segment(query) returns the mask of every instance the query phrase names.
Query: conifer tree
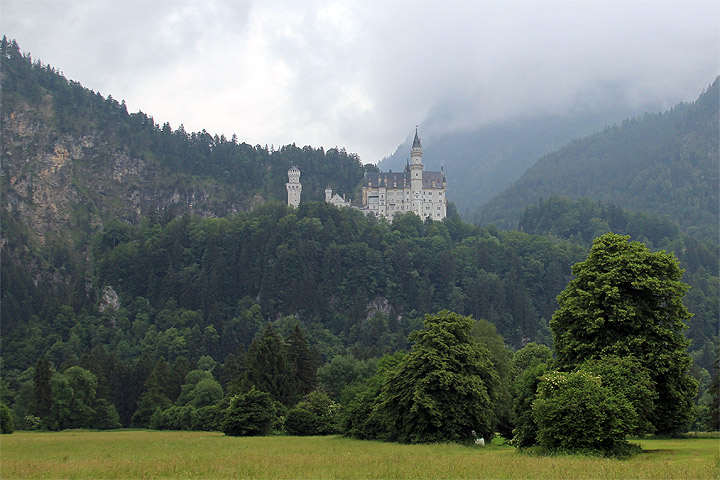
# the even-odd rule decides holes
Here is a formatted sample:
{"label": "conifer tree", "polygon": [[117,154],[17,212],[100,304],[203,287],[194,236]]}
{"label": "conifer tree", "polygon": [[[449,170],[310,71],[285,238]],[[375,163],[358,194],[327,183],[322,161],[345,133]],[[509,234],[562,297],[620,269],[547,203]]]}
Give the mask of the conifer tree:
{"label": "conifer tree", "polygon": [[270,393],[274,399],[288,405],[298,398],[293,387],[294,375],[291,362],[289,361],[285,344],[269,323],[267,327],[259,338],[253,341],[248,351],[244,379],[245,391],[254,386],[258,390]]}
{"label": "conifer tree", "polygon": [[46,358],[42,358],[37,361],[33,378],[34,383],[33,396],[33,413],[42,419],[46,419],[50,415],[53,400],[52,395],[52,391],[50,383],[52,375],[50,367],[50,361]]}
{"label": "conifer tree", "polygon": [[287,338],[288,358],[295,374],[295,383],[296,393],[300,396],[304,396],[317,388],[317,372],[318,364],[317,359],[299,325],[296,323],[294,328]]}

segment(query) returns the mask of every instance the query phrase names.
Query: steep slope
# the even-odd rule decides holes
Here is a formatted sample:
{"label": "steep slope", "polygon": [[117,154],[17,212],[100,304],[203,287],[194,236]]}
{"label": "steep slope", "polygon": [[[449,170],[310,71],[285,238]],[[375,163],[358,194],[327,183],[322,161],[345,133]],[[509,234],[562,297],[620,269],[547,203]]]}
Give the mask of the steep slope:
{"label": "steep slope", "polygon": [[588,198],[614,204],[628,209],[666,215],[679,224],[684,231],[692,234],[718,238],[718,158],[719,130],[718,113],[720,81],[716,80],[694,103],[680,104],[665,112],[627,120],[620,125],[607,128],[602,132],[574,141],[557,151],[544,156],[515,183],[478,210],[472,218],[478,224],[494,224],[502,228],[515,228],[524,207],[552,195],[561,195],[573,198]]}
{"label": "steep slope", "polygon": [[294,164],[302,170],[303,200],[323,200],[325,187],[329,185],[337,192],[351,194],[360,184],[364,171],[357,156],[340,149],[287,146],[274,150],[203,132],[187,133],[182,126],[174,130],[167,124],[159,126],[145,113],[128,113],[124,103],[84,88],[79,82],[69,81],[55,69],[21,53],[18,43],[3,38],[0,47],[0,76],[2,95],[0,134],[2,139],[0,216],[2,220],[0,247],[3,279],[2,298],[25,316],[37,313],[44,303],[67,303],[79,308],[91,300],[93,259],[91,237],[116,218],[133,225],[143,221],[164,224],[176,216],[191,214],[212,217],[243,211],[270,200],[285,201],[288,168]]}
{"label": "steep slope", "polygon": [[14,212],[41,241],[48,235],[98,226],[107,216],[117,216],[132,223],[148,212],[169,209],[208,216],[217,216],[244,210],[269,199],[284,200],[288,167],[296,164],[303,173],[303,199],[324,199],[324,189],[329,184],[342,193],[352,193],[362,178],[363,170],[356,155],[337,149],[328,150],[290,145],[274,150],[259,146],[252,146],[206,132],[188,133],[181,126],[174,131],[167,123],[161,127],[143,112],[129,114],[124,104],[87,89],[77,82],[67,80],[53,68],[32,61],[29,55],[22,55],[17,44],[2,39],[2,156],[3,208]]}

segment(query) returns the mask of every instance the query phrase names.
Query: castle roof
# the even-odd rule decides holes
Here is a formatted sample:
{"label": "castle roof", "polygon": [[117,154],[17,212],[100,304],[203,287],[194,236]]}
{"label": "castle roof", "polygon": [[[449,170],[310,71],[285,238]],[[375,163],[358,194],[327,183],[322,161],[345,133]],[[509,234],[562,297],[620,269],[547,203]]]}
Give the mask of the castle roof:
{"label": "castle roof", "polygon": [[412,148],[422,148],[418,134],[417,127],[416,130],[415,135],[413,143]]}
{"label": "castle roof", "polygon": [[[363,186],[377,188],[377,187],[394,188],[401,188],[410,187],[410,172],[406,170],[405,172],[369,172],[365,174]],[[440,171],[423,171],[423,188],[441,188],[443,183],[446,182],[444,172]]]}

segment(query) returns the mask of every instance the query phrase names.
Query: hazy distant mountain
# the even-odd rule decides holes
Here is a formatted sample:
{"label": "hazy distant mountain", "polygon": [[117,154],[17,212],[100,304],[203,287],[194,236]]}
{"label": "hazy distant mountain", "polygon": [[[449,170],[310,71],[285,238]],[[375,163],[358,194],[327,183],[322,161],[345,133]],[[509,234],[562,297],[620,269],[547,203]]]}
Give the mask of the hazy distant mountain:
{"label": "hazy distant mountain", "polygon": [[[423,146],[423,162],[427,169],[437,170],[443,165],[448,181],[448,197],[456,206],[460,214],[466,218],[480,206],[520,177],[539,157],[562,146],[571,140],[600,130],[610,124],[644,112],[650,107],[630,107],[617,104],[601,111],[596,109],[561,115],[546,115],[515,119],[484,126],[471,130],[437,133],[447,115],[439,114],[431,116],[423,122],[419,131]],[[410,150],[413,135],[409,135],[404,143],[390,156],[378,163],[381,170],[401,170],[405,166]]]}
{"label": "hazy distant mountain", "polygon": [[523,208],[551,195],[561,195],[571,198],[587,198],[615,204],[623,208],[670,216],[685,232],[717,239],[718,234],[719,100],[720,80],[716,80],[694,103],[682,103],[663,113],[643,115],[584,138],[573,141],[564,147],[543,157],[510,187],[483,206],[470,218],[479,224],[493,224],[502,228],[516,228]]}

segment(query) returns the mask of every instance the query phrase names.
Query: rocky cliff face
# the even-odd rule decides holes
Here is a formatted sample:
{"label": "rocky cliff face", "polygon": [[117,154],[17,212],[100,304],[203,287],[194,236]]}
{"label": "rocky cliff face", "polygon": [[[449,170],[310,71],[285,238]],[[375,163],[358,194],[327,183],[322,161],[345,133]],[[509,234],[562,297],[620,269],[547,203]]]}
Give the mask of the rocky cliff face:
{"label": "rocky cliff face", "polygon": [[177,211],[209,216],[223,215],[250,208],[265,200],[257,195],[247,198],[235,194],[239,200],[226,200],[232,186],[200,181],[186,181],[182,175],[164,171],[150,160],[128,154],[121,146],[114,146],[96,130],[89,130],[80,135],[60,134],[54,126],[55,119],[51,100],[46,98],[39,109],[23,105],[2,113],[2,163],[3,193],[2,204],[5,211],[14,213],[38,243],[44,245],[48,236],[56,236],[72,244],[101,227],[104,219],[111,215],[119,217],[130,223],[136,223],[144,213],[172,208]]}

